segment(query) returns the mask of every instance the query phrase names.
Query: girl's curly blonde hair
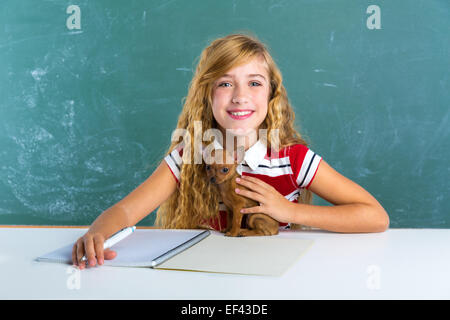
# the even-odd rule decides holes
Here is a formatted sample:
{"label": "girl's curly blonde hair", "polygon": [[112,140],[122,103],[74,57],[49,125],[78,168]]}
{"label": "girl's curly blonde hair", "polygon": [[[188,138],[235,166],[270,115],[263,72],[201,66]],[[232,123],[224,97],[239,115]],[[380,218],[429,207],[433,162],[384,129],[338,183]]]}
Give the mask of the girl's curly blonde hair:
{"label": "girl's curly blonde hair", "polygon": [[[218,127],[212,112],[212,91],[214,82],[229,70],[235,67],[246,63],[255,58],[263,58],[270,78],[270,91],[267,116],[259,129],[267,129],[268,137],[266,142],[268,147],[276,146],[280,149],[293,144],[301,144],[307,146],[306,142],[295,128],[294,120],[295,115],[288,99],[286,90],[283,85],[281,73],[264,44],[253,35],[242,33],[230,35],[214,40],[202,52],[194,75],[191,81],[185,102],[177,124],[177,129],[185,129],[189,136],[194,138],[183,141],[191,146],[190,150],[195,150],[193,141],[202,141],[202,133],[196,132],[199,137],[194,137],[194,121],[201,121],[203,131]],[[180,182],[176,190],[158,209],[155,225],[164,228],[191,229],[208,227],[206,222],[219,216],[219,195],[215,188],[211,188],[206,178],[205,164],[195,164],[194,159],[195,154],[188,152],[183,152],[183,164],[180,171]],[[312,197],[311,191],[305,189],[301,193],[298,201],[302,203],[311,203]],[[270,132],[273,128],[279,130],[279,141],[272,143]],[[170,154],[180,141],[172,141],[166,155]]]}

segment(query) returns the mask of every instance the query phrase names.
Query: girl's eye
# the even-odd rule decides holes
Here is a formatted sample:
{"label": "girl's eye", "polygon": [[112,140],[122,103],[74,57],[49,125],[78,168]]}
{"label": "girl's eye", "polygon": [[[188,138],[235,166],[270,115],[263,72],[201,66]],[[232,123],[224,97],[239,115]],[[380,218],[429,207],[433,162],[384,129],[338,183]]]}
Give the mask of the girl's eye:
{"label": "girl's eye", "polygon": [[[252,86],[261,86],[261,84],[257,82],[253,81],[251,83]],[[225,87],[225,85],[230,85],[230,83],[222,83],[217,86],[221,87]],[[257,84],[255,85],[252,84]]]}

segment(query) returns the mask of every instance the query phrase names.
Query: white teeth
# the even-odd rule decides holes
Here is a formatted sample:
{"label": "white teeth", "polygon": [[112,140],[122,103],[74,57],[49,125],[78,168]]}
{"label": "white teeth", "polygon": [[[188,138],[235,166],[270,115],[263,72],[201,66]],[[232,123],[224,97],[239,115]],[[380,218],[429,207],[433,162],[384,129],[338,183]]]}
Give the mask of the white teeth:
{"label": "white teeth", "polygon": [[242,112],[230,112],[232,115],[237,116],[242,116],[247,115],[251,113],[251,111],[246,111]]}

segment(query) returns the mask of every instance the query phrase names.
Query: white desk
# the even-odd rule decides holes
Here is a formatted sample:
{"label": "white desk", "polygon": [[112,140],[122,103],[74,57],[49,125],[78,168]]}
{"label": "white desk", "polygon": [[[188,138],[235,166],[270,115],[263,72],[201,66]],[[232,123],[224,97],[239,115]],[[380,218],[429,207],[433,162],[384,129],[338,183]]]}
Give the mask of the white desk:
{"label": "white desk", "polygon": [[371,234],[340,234],[321,231],[288,231],[281,233],[280,237],[300,237],[314,240],[313,246],[281,277],[251,276],[151,269],[147,268],[97,267],[78,271],[65,264],[34,262],[35,257],[73,242],[87,230],[82,228],[4,228],[0,229],[0,299],[184,299],[188,300],[205,299],[236,300],[247,299],[415,299],[450,299],[450,229],[391,229],[383,233]]}

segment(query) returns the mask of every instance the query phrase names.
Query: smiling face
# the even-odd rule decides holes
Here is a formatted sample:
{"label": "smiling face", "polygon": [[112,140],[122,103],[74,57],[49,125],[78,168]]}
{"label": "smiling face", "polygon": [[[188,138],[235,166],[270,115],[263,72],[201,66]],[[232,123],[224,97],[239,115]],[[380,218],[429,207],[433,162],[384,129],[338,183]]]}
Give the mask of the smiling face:
{"label": "smiling face", "polygon": [[249,134],[253,130],[257,131],[267,114],[270,89],[270,81],[266,65],[264,61],[261,57],[257,57],[244,64],[231,69],[214,83],[213,89],[212,108],[214,117],[224,135],[227,128],[234,135],[244,136]]}

